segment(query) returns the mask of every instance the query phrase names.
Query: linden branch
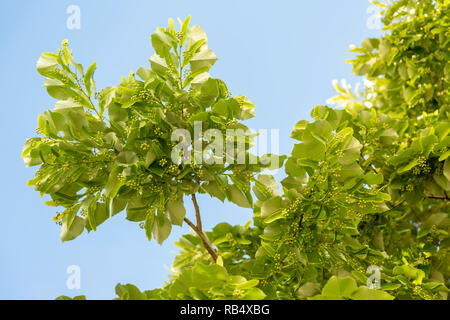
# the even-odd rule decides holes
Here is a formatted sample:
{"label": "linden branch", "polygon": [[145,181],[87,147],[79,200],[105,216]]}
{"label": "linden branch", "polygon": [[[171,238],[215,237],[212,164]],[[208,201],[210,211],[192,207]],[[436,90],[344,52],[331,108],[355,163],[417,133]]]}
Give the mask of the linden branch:
{"label": "linden branch", "polygon": [[185,217],[184,220],[191,228],[195,231],[202,241],[203,245],[208,252],[211,256],[214,261],[215,262],[216,262],[218,257],[217,253],[214,248],[213,249],[202,229],[202,225],[199,207],[196,198],[195,194],[192,194],[192,201],[194,205],[196,216],[196,225],[189,220],[189,219]]}

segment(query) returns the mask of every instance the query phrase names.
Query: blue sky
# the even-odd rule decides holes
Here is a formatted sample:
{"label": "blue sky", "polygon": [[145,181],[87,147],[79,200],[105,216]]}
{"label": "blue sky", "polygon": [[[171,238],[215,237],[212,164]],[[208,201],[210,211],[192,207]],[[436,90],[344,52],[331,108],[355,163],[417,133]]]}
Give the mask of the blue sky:
{"label": "blue sky", "polygon": [[[159,26],[166,27],[168,18],[192,16],[191,23],[201,25],[208,35],[210,47],[220,59],[210,72],[214,77],[223,79],[233,94],[244,94],[257,106],[256,117],[248,122],[248,126],[257,129],[280,129],[280,153],[290,153],[293,143],[288,134],[298,120],[309,119],[310,110],[316,105],[325,103],[334,94],[331,84],[332,79],[347,78],[351,84],[358,80],[350,74],[352,67],[344,62],[352,57],[348,50],[350,44],[359,44],[364,37],[378,36],[380,31],[368,28],[366,24],[370,18],[369,2],[363,0],[271,1],[183,1],[179,0],[165,1],[142,0],[114,1],[9,0],[0,2],[0,87],[2,92],[0,114],[2,182],[0,186],[0,196],[2,201],[0,243],[0,299],[52,299],[61,294],[72,296],[83,294],[92,299],[113,299],[115,283],[133,283],[141,289],[151,289],[161,286],[166,280],[176,247],[172,243],[190,229],[176,227],[167,241],[161,246],[153,242],[148,242],[143,231],[134,223],[127,221],[122,213],[106,222],[94,233],[85,233],[74,241],[62,243],[59,238],[59,227],[50,219],[55,213],[54,208],[45,206],[38,193],[25,185],[34,173],[34,169],[24,167],[20,154],[24,141],[35,134],[38,115],[53,106],[54,101],[43,88],[43,79],[35,70],[36,61],[42,52],[50,51],[55,52],[63,39],[68,38],[76,60],[86,67],[96,60],[97,66],[95,77],[98,88],[119,83],[121,77],[141,66],[148,66],[148,59],[153,53],[150,42],[150,34]],[[207,196],[199,196],[199,202],[204,218],[204,228],[210,228],[222,221],[242,225],[251,219],[251,211],[211,199]],[[81,272],[81,290],[68,290],[66,268],[71,265],[79,265]],[[81,10],[81,29],[69,30],[66,26],[68,5],[78,5]],[[192,214],[192,207],[188,206],[188,214]]]}

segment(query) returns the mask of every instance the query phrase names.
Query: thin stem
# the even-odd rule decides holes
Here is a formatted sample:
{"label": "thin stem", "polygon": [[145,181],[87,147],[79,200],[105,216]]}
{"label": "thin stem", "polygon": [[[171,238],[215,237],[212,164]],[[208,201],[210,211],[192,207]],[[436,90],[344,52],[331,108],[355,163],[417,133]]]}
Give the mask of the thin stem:
{"label": "thin stem", "polygon": [[398,207],[406,201],[404,199],[402,200],[396,204],[391,208],[389,209],[392,210],[393,210]]}
{"label": "thin stem", "polygon": [[183,77],[182,79],[183,73],[183,67],[182,50],[182,46],[180,45],[179,49],[179,53],[177,53],[179,60],[179,80],[180,88],[183,89]]}
{"label": "thin stem", "polygon": [[[75,79],[77,83],[79,90],[87,97],[89,102],[90,102],[92,109],[90,110],[93,110],[101,121],[103,120],[103,116],[99,114],[99,113],[96,108],[89,95],[86,93],[81,85],[80,81],[79,80],[77,75],[75,78]],[[85,75],[80,75],[83,76]]]}
{"label": "thin stem", "polygon": [[192,202],[193,202],[196,214],[197,227],[201,232],[202,230],[202,224],[201,220],[199,207],[197,202],[195,194],[192,194]]}
{"label": "thin stem", "polygon": [[[179,50],[179,54],[177,51],[177,53],[179,60],[179,83],[180,89],[183,89],[183,67],[182,50],[182,45],[180,44]],[[181,118],[184,119],[184,113],[183,106],[182,104],[181,113]]]}
{"label": "thin stem", "polygon": [[197,231],[197,229],[195,225],[187,218],[185,216],[184,221],[195,231]]}
{"label": "thin stem", "polygon": [[391,208],[390,208],[387,210],[380,213],[383,214],[391,211],[395,209],[405,202],[404,198],[403,200],[400,201]]}
{"label": "thin stem", "polygon": [[[364,148],[368,145],[364,144],[360,151],[360,156],[362,160],[362,161],[366,162],[365,161],[363,152]],[[368,163],[367,165],[367,169],[368,168],[375,172],[374,173],[378,174],[378,172],[374,167],[372,164],[373,163]]]}
{"label": "thin stem", "polygon": [[185,216],[184,221],[195,231],[202,241],[203,245],[208,252],[211,256],[214,262],[216,262],[218,257],[217,253],[211,245],[208,240],[202,229],[202,226],[200,212],[198,204],[196,198],[194,193],[192,196],[192,200],[195,208],[197,225],[196,225],[187,218]]}
{"label": "thin stem", "polygon": [[450,201],[450,197],[446,194],[445,196],[430,196],[432,195],[426,196],[431,199],[444,200]]}

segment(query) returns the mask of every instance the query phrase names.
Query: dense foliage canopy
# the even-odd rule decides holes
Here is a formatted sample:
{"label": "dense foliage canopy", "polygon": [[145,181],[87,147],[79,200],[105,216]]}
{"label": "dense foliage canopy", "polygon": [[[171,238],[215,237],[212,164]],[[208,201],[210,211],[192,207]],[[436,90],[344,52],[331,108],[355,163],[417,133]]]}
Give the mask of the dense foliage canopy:
{"label": "dense foliage canopy", "polygon": [[[158,28],[151,41],[156,53],[150,59],[151,69],[143,68],[132,74],[119,85],[96,92],[93,76],[95,63],[85,71],[73,59],[65,41],[57,54],[44,53],[38,61],[38,70],[46,79],[45,85],[50,95],[58,100],[53,111],[47,111],[39,117],[39,137],[28,139],[22,155],[27,165],[41,165],[35,177],[28,183],[53,199],[46,204],[65,208],[54,218],[62,223],[61,240],[72,240],[85,230],[95,230],[103,221],[125,209],[128,220],[141,222],[149,239],[153,237],[160,243],[166,239],[173,225],[182,225],[184,220],[195,232],[181,237],[170,280],[162,288],[142,292],[132,285],[117,285],[116,294],[122,299],[447,299],[449,275],[450,127],[449,62],[450,2],[446,0],[397,0],[384,7],[385,36],[375,39],[365,39],[360,47],[351,48],[357,57],[350,62],[356,75],[364,76],[364,89],[352,88],[344,82],[334,84],[338,95],[328,101],[337,107],[316,106],[311,113],[313,121],[300,120],[290,136],[297,141],[290,156],[263,161],[247,152],[254,140],[242,121],[254,116],[254,107],[245,96],[231,96],[223,81],[209,77],[208,71],[217,59],[208,47],[205,32],[198,26],[189,27],[190,17],[180,24],[182,29],[176,33],[172,19],[166,29]],[[221,223],[209,232],[202,231],[200,211],[195,198],[197,191],[253,209],[253,220],[244,226]],[[195,137],[189,144],[190,161],[172,163],[170,159],[175,145],[171,135],[176,128],[184,128]],[[212,138],[195,135],[195,122],[223,133],[224,144],[231,139],[234,152],[208,148]],[[228,157],[222,164],[196,160],[196,142],[214,158]],[[196,225],[184,216],[183,196],[191,196],[196,210]],[[280,186],[272,176],[261,172],[264,168],[284,166],[286,174]],[[380,271],[381,285],[369,289],[367,280],[374,270]],[[227,129],[243,129],[243,133],[230,137]],[[233,161],[243,152],[245,163]]]}

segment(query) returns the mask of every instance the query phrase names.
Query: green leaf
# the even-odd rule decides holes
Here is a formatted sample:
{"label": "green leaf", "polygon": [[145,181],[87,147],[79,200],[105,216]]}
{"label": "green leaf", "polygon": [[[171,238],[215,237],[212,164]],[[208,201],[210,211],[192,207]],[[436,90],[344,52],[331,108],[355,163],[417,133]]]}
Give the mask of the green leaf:
{"label": "green leaf", "polygon": [[255,113],[254,108],[255,110],[256,106],[250,102],[250,100],[245,96],[241,95],[237,95],[233,98],[238,101],[241,108],[241,113],[240,111],[239,119],[244,120],[250,119],[254,117],[255,117]]}
{"label": "green leaf", "polygon": [[226,196],[224,191],[219,184],[215,181],[210,181],[208,182],[203,184],[202,187],[211,197],[215,197],[219,199],[223,202]]}
{"label": "green leaf", "polygon": [[178,199],[180,200],[169,200],[166,207],[168,212],[171,223],[175,225],[181,226],[183,223],[186,212],[186,211],[183,204],[183,199]]}
{"label": "green leaf", "polygon": [[152,45],[155,51],[160,57],[164,57],[166,51],[168,51],[171,49],[175,49],[176,51],[177,45],[177,41],[175,37],[169,32],[165,31],[165,29],[161,28],[157,28],[156,32],[153,34],[151,36]]}
{"label": "green leaf", "polygon": [[169,28],[169,32],[174,36],[176,35],[175,26],[174,22],[172,18],[169,18],[168,20]]}
{"label": "green leaf", "polygon": [[54,109],[54,111],[57,111],[61,113],[67,112],[72,110],[73,111],[79,112],[83,111],[83,106],[76,102],[71,98],[67,99],[69,100],[61,100],[56,102]]}
{"label": "green leaf", "polygon": [[414,284],[421,284],[423,279],[425,276],[425,272],[422,270],[413,267],[408,265],[404,265],[402,266],[396,266],[393,270],[393,274],[396,275],[402,275],[413,281]]}
{"label": "green leaf", "polygon": [[152,233],[156,241],[160,244],[161,244],[167,239],[170,234],[172,227],[172,225],[168,218],[167,218],[164,214],[163,219],[160,219],[156,218],[156,220],[152,227]]}
{"label": "green leaf", "polygon": [[[111,216],[121,211],[125,208],[125,206],[122,202],[121,209],[122,210],[117,210],[113,207],[116,205],[111,205],[111,202],[109,205],[109,211],[106,204],[104,203],[97,203],[97,205],[95,213],[95,221],[97,225],[98,226]],[[112,203],[115,203],[118,199],[116,198],[112,200]]]}
{"label": "green leaf", "polygon": [[260,159],[260,163],[261,167],[266,168],[269,170],[274,170],[278,169],[282,167],[287,157],[286,155],[267,154],[263,154]]}
{"label": "green leaf", "polygon": [[450,181],[450,159],[448,158],[447,158],[444,163],[443,169],[443,173],[447,180]]}
{"label": "green leaf", "polygon": [[288,175],[288,176],[292,177],[301,178],[303,181],[306,177],[306,173],[305,168],[297,164],[297,162],[294,157],[289,157],[291,158],[288,158],[285,164],[285,170]]}
{"label": "green leaf", "polygon": [[120,300],[147,300],[147,296],[139,290],[136,286],[130,284],[120,285],[122,284],[117,284],[115,290]]}
{"label": "green leaf", "polygon": [[358,289],[356,283],[354,279],[349,277],[341,278],[334,276],[332,276],[327,282],[324,287],[322,291],[322,295],[330,297],[335,297],[350,298],[354,292]]}
{"label": "green leaf", "polygon": [[[203,29],[200,26],[197,25],[193,26],[187,30],[187,39],[186,48],[187,52],[197,41],[204,39],[205,41],[204,45],[206,48],[207,44],[207,38],[206,34]],[[190,17],[188,17],[189,19],[190,21]],[[184,28],[184,23],[183,26]]]}
{"label": "green leaf", "polygon": [[263,300],[266,296],[266,295],[261,289],[257,288],[253,288],[251,289],[246,291],[246,292],[242,298],[244,300]]}
{"label": "green leaf", "polygon": [[253,189],[253,190],[256,196],[257,195],[260,200],[266,200],[273,196],[280,196],[279,188],[278,184],[272,175],[266,174],[260,174],[255,182],[255,185]]}
{"label": "green leaf", "polygon": [[117,162],[122,165],[131,165],[139,161],[139,159],[135,152],[131,151],[124,151],[120,152],[116,159]]}
{"label": "green leaf", "polygon": [[89,96],[91,96],[96,90],[95,86],[95,82],[93,79],[93,75],[96,69],[96,62],[94,62],[88,69],[86,72],[84,79],[85,87]]}
{"label": "green leaf", "polygon": [[351,163],[353,164],[343,165],[342,167],[338,174],[339,179],[342,181],[348,180],[355,177],[359,176],[364,172],[360,166],[356,163]]}
{"label": "green leaf", "polygon": [[144,227],[146,235],[148,240],[151,241],[152,237],[152,230],[155,219],[155,212],[153,211],[151,211],[147,213],[145,220]]}
{"label": "green leaf", "polygon": [[314,296],[315,295],[320,292],[321,285],[319,283],[311,282],[307,282],[307,283],[303,285],[297,290],[296,295],[301,299],[303,299]]}
{"label": "green leaf", "polygon": [[71,298],[67,296],[66,296],[63,295],[58,297],[54,300],[86,300],[86,296],[82,295],[73,297],[74,298]]}
{"label": "green leaf", "polygon": [[380,141],[384,144],[386,145],[390,145],[399,137],[397,133],[393,128],[388,128],[390,129],[386,129],[380,137]]}
{"label": "green leaf", "polygon": [[189,287],[189,293],[195,298],[193,299],[200,300],[207,300],[208,298],[200,289],[193,287]]}
{"label": "green leaf", "polygon": [[401,284],[399,283],[382,283],[381,286],[381,290],[386,291],[391,291],[396,290],[401,287]]}
{"label": "green leaf", "polygon": [[[102,203],[96,202],[95,205],[93,204],[90,214],[91,216],[90,220],[88,216],[88,222],[90,223],[86,224],[86,228],[88,231],[93,230],[95,231],[98,226],[100,225],[110,217],[110,213],[107,209],[106,203]],[[114,208],[112,208],[111,211],[111,215],[113,215],[118,212],[114,212]],[[126,204],[122,203],[121,210],[119,211],[123,210]],[[117,199],[114,199],[113,203],[115,203]]]}
{"label": "green leaf", "polygon": [[193,73],[197,70],[201,69],[206,71],[210,69],[218,59],[211,49],[207,48],[196,53],[190,61],[190,68]]}
{"label": "green leaf", "polygon": [[181,34],[180,41],[180,46],[183,46],[186,38],[187,37],[187,33],[189,26],[191,18],[191,16],[189,16],[183,21],[185,22],[181,22],[181,21],[179,18],[178,20],[180,24],[181,28],[180,33]]}
{"label": "green leaf", "polygon": [[230,198],[229,200],[241,207],[247,208],[251,208],[252,206],[243,192],[236,187],[235,185],[231,185],[229,189],[230,194]]}
{"label": "green leaf", "polygon": [[274,212],[268,217],[264,219],[264,223],[268,224],[283,218],[285,217],[283,212],[284,211],[280,209]]}
{"label": "green leaf", "polygon": [[326,148],[326,144],[324,143],[329,137],[331,135],[332,129],[331,125],[325,120],[318,120],[314,122],[307,125],[305,130],[302,136],[302,142],[295,145],[292,154],[295,158],[300,159],[307,159],[319,161],[323,159]]}
{"label": "green leaf", "polygon": [[301,141],[303,136],[303,134],[308,125],[308,121],[306,120],[299,120],[294,127],[293,131],[291,133],[291,138]]}
{"label": "green leaf", "polygon": [[273,214],[275,212],[281,209],[281,200],[282,200],[280,196],[277,196],[265,201],[261,207],[261,216],[262,218],[266,218]]}
{"label": "green leaf", "polygon": [[384,178],[382,173],[378,173],[370,172],[364,176],[364,178],[368,185],[376,185],[381,184],[384,182]]}
{"label": "green leaf", "polygon": [[116,168],[111,171],[106,184],[104,193],[105,197],[112,199],[116,196],[121,187],[124,183],[124,182],[119,179],[118,178],[119,168]]}
{"label": "green leaf", "polygon": [[362,147],[360,143],[356,138],[352,137],[348,144],[344,147],[343,152],[343,157],[337,158],[340,163],[345,165],[350,164],[356,161],[360,156],[360,151]]}
{"label": "green leaf", "polygon": [[152,72],[148,69],[144,67],[140,67],[136,72],[136,73],[142,80],[146,81],[152,78]]}
{"label": "green leaf", "polygon": [[351,299],[356,300],[393,300],[395,297],[383,291],[374,289],[369,289],[368,287],[362,286],[361,286],[351,295]]}
{"label": "green leaf", "polygon": [[189,49],[184,52],[184,56],[185,58],[183,60],[182,65],[183,69],[186,65],[188,65],[192,58],[207,42],[207,40],[205,39],[199,39],[199,40],[192,44]]}
{"label": "green leaf", "polygon": [[422,286],[426,289],[431,290],[437,292],[444,292],[449,293],[449,291],[447,287],[442,283],[434,282],[427,282],[429,283],[424,283]]}
{"label": "green leaf", "polygon": [[72,240],[76,238],[83,232],[85,225],[85,219],[75,216],[73,220],[70,220],[66,219],[63,223],[60,236],[62,242],[68,241]]}
{"label": "green leaf", "polygon": [[148,199],[146,199],[138,197],[132,197],[128,202],[126,219],[132,221],[137,222],[144,221],[148,215],[148,213],[152,203],[152,201],[148,201]]}
{"label": "green leaf", "polygon": [[46,76],[51,76],[57,67],[58,65],[58,60],[57,62],[58,55],[53,53],[47,52],[41,55],[37,63],[37,70],[41,75]]}
{"label": "green leaf", "polygon": [[397,171],[399,173],[403,173],[410,170],[419,164],[419,160],[417,159],[415,159],[411,161],[411,162],[404,166],[400,167]]}
{"label": "green leaf", "polygon": [[88,221],[91,229],[95,231],[96,231],[96,227],[97,225],[95,217],[95,215],[97,204],[97,199],[93,197],[95,196],[90,196],[87,201],[85,201],[84,209],[87,210]]}
{"label": "green leaf", "polygon": [[367,50],[370,51],[371,51],[378,48],[380,41],[379,39],[375,38],[365,38],[362,42],[362,47]]}
{"label": "green leaf", "polygon": [[234,99],[230,98],[232,99],[221,100],[212,106],[211,111],[216,114],[222,116],[226,118],[233,118],[239,115],[240,109],[239,103]]}
{"label": "green leaf", "polygon": [[165,59],[156,54],[155,54],[151,56],[149,60],[151,65],[152,70],[156,72],[166,72],[168,69],[168,67]]}
{"label": "green leaf", "polygon": [[157,158],[155,153],[151,147],[150,147],[148,151],[147,152],[145,162],[146,166],[149,167],[156,159]]}
{"label": "green leaf", "polygon": [[442,161],[448,159],[449,156],[450,158],[450,150],[447,150],[447,151],[441,154],[439,158],[439,161]]}
{"label": "green leaf", "polygon": [[116,150],[121,152],[123,147],[120,141],[115,132],[108,132],[103,138],[104,141]]}

